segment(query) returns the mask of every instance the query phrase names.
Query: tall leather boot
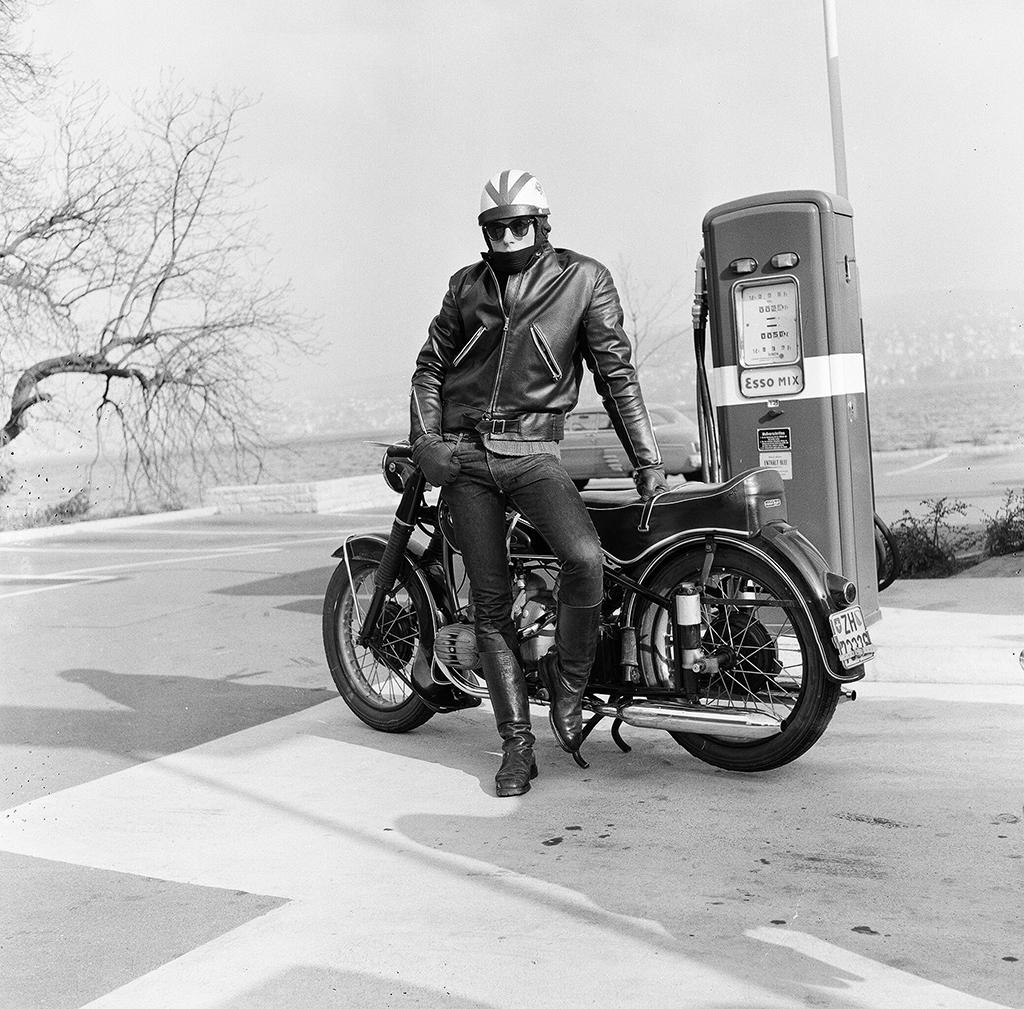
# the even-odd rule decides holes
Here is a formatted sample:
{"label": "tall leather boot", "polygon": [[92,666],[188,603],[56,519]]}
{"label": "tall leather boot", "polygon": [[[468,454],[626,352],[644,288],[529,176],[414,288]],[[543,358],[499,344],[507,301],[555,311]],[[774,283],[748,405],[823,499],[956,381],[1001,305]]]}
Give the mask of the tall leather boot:
{"label": "tall leather boot", "polygon": [[582,743],[582,699],[596,654],[600,621],[600,604],[590,607],[577,607],[560,603],[558,607],[554,647],[539,661],[538,672],[550,698],[549,720],[557,742],[568,754],[577,751]]}
{"label": "tall leather boot", "polygon": [[538,771],[533,752],[535,737],[531,730],[526,682],[516,657],[510,650],[492,652],[481,652],[480,657],[499,734],[503,742],[503,759],[495,778],[497,796],[502,797],[521,795],[530,789],[530,780],[538,776]]}

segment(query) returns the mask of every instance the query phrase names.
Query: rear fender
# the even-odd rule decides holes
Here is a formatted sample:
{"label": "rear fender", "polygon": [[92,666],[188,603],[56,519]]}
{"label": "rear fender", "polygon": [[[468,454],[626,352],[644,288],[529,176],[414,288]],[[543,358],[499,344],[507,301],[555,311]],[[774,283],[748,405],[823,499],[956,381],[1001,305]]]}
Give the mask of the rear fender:
{"label": "rear fender", "polygon": [[865,677],[865,666],[860,664],[847,669],[843,667],[832,641],[829,615],[845,608],[846,604],[837,602],[829,592],[827,578],[834,575],[824,557],[811,541],[796,528],[785,522],[765,525],[760,532],[765,549],[775,554],[782,563],[787,563],[796,569],[808,590],[805,599],[815,616],[814,625],[819,637],[826,668],[831,678],[842,684],[857,681]]}
{"label": "rear fender", "polygon": [[[759,559],[774,570],[807,614],[817,648],[830,678],[843,683],[860,680],[865,674],[863,664],[847,670],[842,667],[832,641],[827,617],[839,608],[832,600],[826,588],[825,575],[829,568],[819,551],[794,527],[784,522],[763,525],[757,535],[751,537],[729,530],[702,531],[682,538],[654,557],[643,570],[637,579],[645,585],[657,577],[663,568],[681,553],[697,550],[703,553],[709,536],[717,544],[731,546]],[[633,624],[637,598],[631,595],[622,608],[624,622]]]}

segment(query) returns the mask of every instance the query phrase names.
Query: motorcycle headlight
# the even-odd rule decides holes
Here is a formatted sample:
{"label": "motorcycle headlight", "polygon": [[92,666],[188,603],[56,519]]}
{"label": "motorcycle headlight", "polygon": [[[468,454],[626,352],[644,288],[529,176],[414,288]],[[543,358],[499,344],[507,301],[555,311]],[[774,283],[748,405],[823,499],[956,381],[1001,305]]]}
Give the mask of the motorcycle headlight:
{"label": "motorcycle headlight", "polygon": [[404,490],[405,485],[414,469],[414,465],[410,459],[400,458],[394,458],[386,451],[383,456],[381,464],[383,477],[390,488],[400,495]]}

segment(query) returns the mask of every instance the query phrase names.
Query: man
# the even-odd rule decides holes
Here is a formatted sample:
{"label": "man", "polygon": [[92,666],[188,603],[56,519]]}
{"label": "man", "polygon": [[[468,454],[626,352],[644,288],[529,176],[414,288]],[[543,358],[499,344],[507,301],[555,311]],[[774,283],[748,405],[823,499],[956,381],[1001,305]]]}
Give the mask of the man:
{"label": "man", "polygon": [[595,260],[549,245],[548,202],[539,182],[527,171],[508,170],[497,173],[484,187],[478,220],[488,247],[481,261],[455,273],[418,358],[412,382],[410,439],[414,459],[430,483],[441,487],[450,507],[471,586],[480,659],[503,745],[503,760],[495,778],[497,796],[523,795],[537,774],[525,678],[519,662],[507,562],[505,516],[507,500],[539,530],[559,560],[555,644],[538,669],[550,699],[550,722],[559,745],[570,754],[581,746],[582,699],[596,652],[602,595],[602,550],[584,503],[560,461],[558,451],[566,414],[577,404],[583,362],[593,371],[595,383],[633,466],[638,491],[644,500],[668,488],[660,455],[634,369],[618,296],[608,270]]}

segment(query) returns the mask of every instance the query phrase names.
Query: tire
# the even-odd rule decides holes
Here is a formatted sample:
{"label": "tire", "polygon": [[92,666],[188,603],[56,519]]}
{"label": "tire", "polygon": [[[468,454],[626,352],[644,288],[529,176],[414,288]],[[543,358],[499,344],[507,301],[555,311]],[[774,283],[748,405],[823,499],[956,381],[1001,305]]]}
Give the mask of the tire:
{"label": "tire", "polygon": [[355,643],[361,621],[358,613],[365,613],[374,589],[373,576],[379,565],[379,556],[357,556],[337,566],[330,580],[325,596],[323,612],[323,634],[325,650],[332,677],[345,703],[362,721],[376,730],[395,733],[407,732],[425,723],[435,713],[409,688],[414,663],[428,661],[433,647],[433,625],[430,602],[407,562],[403,562],[396,584],[386,600],[374,641],[364,647]]}
{"label": "tire", "polygon": [[[725,669],[698,678],[701,703],[719,707],[753,707],[780,720],[779,733],[751,742],[680,732],[669,732],[683,748],[706,763],[729,770],[749,772],[769,770],[792,761],[808,750],[821,736],[834,714],[840,695],[840,685],[828,677],[806,610],[792,599],[792,592],[774,569],[763,560],[736,547],[719,544],[702,599],[702,646],[709,654],[717,648],[725,651]],[[637,620],[641,670],[646,682],[666,682],[672,667],[670,615],[663,607],[644,601],[638,609]],[[660,570],[651,588],[668,597],[681,582],[699,583],[704,557],[704,549],[682,553]],[[730,607],[729,598],[747,605]]]}

